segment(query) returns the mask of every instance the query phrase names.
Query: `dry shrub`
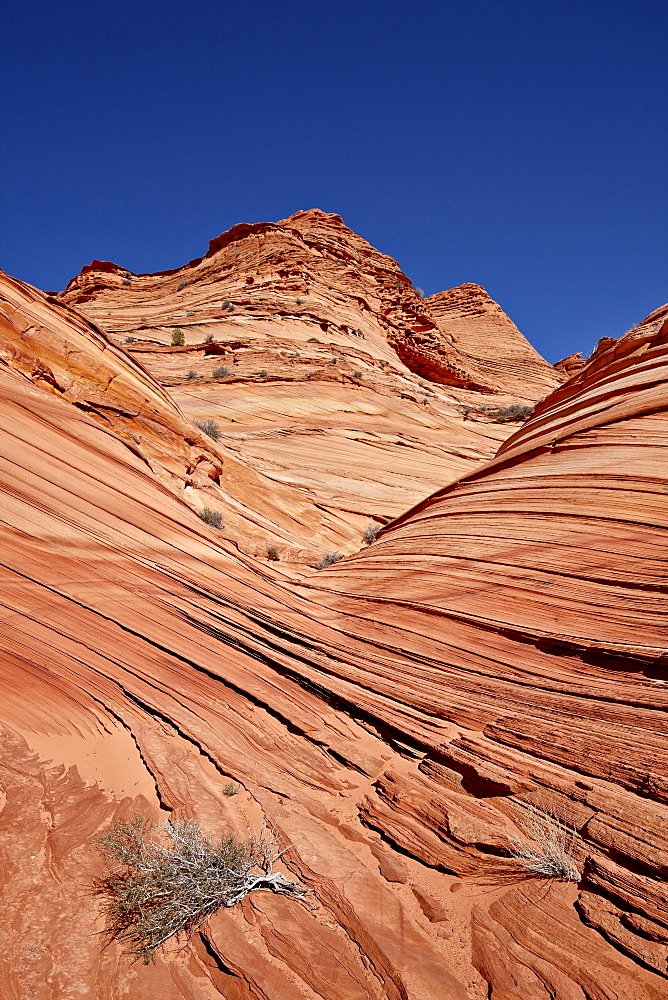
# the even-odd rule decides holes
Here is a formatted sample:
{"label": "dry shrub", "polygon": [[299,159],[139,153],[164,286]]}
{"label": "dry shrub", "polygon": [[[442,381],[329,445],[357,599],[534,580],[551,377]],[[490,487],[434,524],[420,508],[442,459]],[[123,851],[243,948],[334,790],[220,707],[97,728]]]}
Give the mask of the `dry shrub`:
{"label": "dry shrub", "polygon": [[219,529],[223,527],[223,518],[220,512],[205,506],[201,511],[198,512],[198,516],[206,523],[209,525]]}
{"label": "dry shrub", "polygon": [[260,834],[242,842],[232,836],[213,840],[201,830],[196,821],[181,822],[169,821],[160,828],[139,816],[128,822],[117,822],[93,841],[102,855],[113,866],[105,874],[93,880],[91,891],[101,899],[108,939],[121,942],[128,952],[147,964],[170,937],[184,935],[189,938],[198,927],[220,908],[233,906],[254,890],[269,890],[304,900],[307,889],[272,869],[281,855],[275,835],[264,827]]}
{"label": "dry shrub", "polygon": [[322,569],[327,567],[340,560],[344,558],[343,554],[337,551],[325,553],[320,563],[317,568]]}
{"label": "dry shrub", "polygon": [[195,419],[194,424],[211,438],[216,441],[220,439],[221,435],[220,427],[216,421],[212,419],[206,420]]}
{"label": "dry shrub", "polygon": [[370,545],[376,541],[378,533],[381,529],[381,525],[370,523],[365,529],[362,537],[365,544]]}
{"label": "dry shrub", "polygon": [[530,877],[580,882],[581,876],[572,857],[575,839],[575,831],[564,824],[547,808],[539,808],[529,805],[528,814],[521,822],[522,828],[533,843],[529,843],[519,838],[511,838],[510,856],[528,871]]}

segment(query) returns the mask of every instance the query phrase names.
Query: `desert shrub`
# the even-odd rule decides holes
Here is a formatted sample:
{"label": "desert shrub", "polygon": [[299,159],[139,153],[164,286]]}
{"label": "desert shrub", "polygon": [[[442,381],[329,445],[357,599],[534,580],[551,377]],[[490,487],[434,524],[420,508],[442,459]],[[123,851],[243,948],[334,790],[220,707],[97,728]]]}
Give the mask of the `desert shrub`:
{"label": "desert shrub", "polygon": [[332,365],[336,365],[338,363],[338,359],[336,357],[332,357],[330,360],[330,364]]}
{"label": "desert shrub", "polygon": [[122,281],[122,285],[126,285],[126,286],[131,284],[131,280],[128,278],[123,278]]}
{"label": "desert shrub", "polygon": [[191,381],[197,379],[197,372],[194,370],[189,370],[186,376],[187,380]]}
{"label": "desert shrub", "polygon": [[337,551],[325,553],[320,563],[317,568],[319,569],[323,569],[344,558],[343,554]]}
{"label": "desert shrub", "polygon": [[177,286],[177,291],[181,291],[182,290],[189,285],[187,280],[182,280]]}
{"label": "desert shrub", "polygon": [[320,344],[321,342],[315,337],[311,337],[306,341],[309,343],[316,343]]}
{"label": "desert shrub", "polygon": [[266,370],[262,370],[257,373],[259,377],[264,378],[268,377],[268,373]]}
{"label": "desert shrub", "polygon": [[511,838],[510,856],[528,871],[527,877],[580,882],[581,876],[572,857],[575,836],[575,832],[564,824],[548,809],[529,806],[529,814],[521,822],[524,831],[533,843],[529,843],[519,838]]}
{"label": "desert shrub", "polygon": [[198,314],[196,310],[191,310],[186,312],[186,316],[188,317],[192,317]]}
{"label": "desert shrub", "polygon": [[418,296],[418,297],[422,299],[422,297],[423,299],[425,294],[423,289],[417,286],[413,286],[415,292]]}
{"label": "desert shrub", "polygon": [[234,311],[235,307],[229,300],[225,299],[221,304],[221,309],[224,311]]}
{"label": "desert shrub", "polygon": [[365,529],[362,537],[365,544],[370,545],[376,541],[378,532],[380,531],[381,525],[375,524],[372,522]]}
{"label": "desert shrub", "polygon": [[223,787],[222,792],[226,796],[233,796],[239,794],[240,790],[238,785],[232,781],[230,781]]}
{"label": "desert shrub", "polygon": [[269,545],[267,548],[267,556],[270,560],[277,561],[279,558],[279,552],[277,547],[273,545]]}
{"label": "desert shrub", "polygon": [[225,366],[220,366],[213,369],[213,376],[216,378],[225,378],[230,374],[229,369]]}
{"label": "desert shrub", "polygon": [[183,332],[180,328],[174,328],[172,332],[171,341],[172,346],[185,346],[185,336]]}
{"label": "desert shrub", "polygon": [[354,371],[352,375],[353,378],[362,378],[363,374],[361,371]]}
{"label": "desert shrub", "polygon": [[214,339],[214,336],[212,332],[208,332],[204,340],[204,344],[209,344],[213,343]]}
{"label": "desert shrub", "polygon": [[513,404],[507,407],[497,409],[494,414],[496,422],[509,422],[523,420],[534,411],[534,406],[527,406],[519,404]]}
{"label": "desert shrub", "polygon": [[168,821],[160,828],[140,816],[128,822],[117,822],[93,841],[101,855],[111,866],[107,872],[93,880],[91,890],[102,902],[108,938],[124,944],[128,952],[147,964],[153,959],[158,949],[173,936],[189,936],[220,908],[233,906],[253,890],[264,889],[304,899],[308,889],[273,869],[281,855],[275,835],[263,828],[260,834],[241,841],[231,835],[214,840],[202,831],[196,821]]}
{"label": "desert shrub", "polygon": [[207,524],[219,529],[223,527],[223,518],[219,511],[206,507],[205,507],[200,511],[198,512],[198,516]]}
{"label": "desert shrub", "polygon": [[136,342],[136,338],[132,336],[129,336],[125,338],[124,343],[128,344]]}
{"label": "desert shrub", "polygon": [[193,423],[211,438],[216,441],[220,439],[221,435],[220,427],[216,421],[212,419],[206,420],[202,420],[196,419]]}

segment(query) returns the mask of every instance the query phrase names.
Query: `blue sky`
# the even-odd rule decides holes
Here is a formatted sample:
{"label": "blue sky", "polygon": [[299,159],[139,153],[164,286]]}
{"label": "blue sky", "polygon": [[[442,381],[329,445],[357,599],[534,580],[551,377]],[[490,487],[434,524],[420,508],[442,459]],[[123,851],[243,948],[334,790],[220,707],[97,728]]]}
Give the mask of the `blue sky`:
{"label": "blue sky", "polygon": [[539,350],[552,361],[579,349],[588,354],[600,336],[618,336],[666,299],[667,156],[665,48],[668,8],[663,1],[478,0],[430,2],[225,2],[159,3],[148,0],[99,5],[69,0],[29,3],[12,1],[3,27],[1,267],[41,288],[58,290],[92,258],[110,259],[136,272],[176,267],[205,251],[209,239],[239,221],[275,220],[311,206],[341,214],[347,224],[397,261],[428,294],[469,280],[485,285]]}

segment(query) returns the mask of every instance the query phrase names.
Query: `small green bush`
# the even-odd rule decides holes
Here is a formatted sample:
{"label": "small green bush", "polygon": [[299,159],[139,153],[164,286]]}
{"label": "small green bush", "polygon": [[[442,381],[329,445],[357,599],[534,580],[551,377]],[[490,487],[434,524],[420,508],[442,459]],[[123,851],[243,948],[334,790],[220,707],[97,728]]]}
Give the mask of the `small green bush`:
{"label": "small green bush", "polygon": [[425,294],[423,289],[417,286],[413,286],[415,292],[420,299],[424,298]]}
{"label": "small green bush", "polygon": [[171,346],[185,346],[185,335],[180,328],[174,328],[172,332],[171,341]]}
{"label": "small green bush", "polygon": [[363,374],[361,371],[357,371],[353,372],[353,377],[358,379],[361,378],[362,378]]}
{"label": "small green bush", "polygon": [[216,378],[224,378],[230,375],[229,369],[225,366],[220,366],[213,369],[213,376]]}
{"label": "small green bush", "polygon": [[189,284],[187,280],[182,280],[177,286],[177,291],[180,291],[184,289]]}
{"label": "small green bush", "polygon": [[196,419],[194,422],[196,426],[214,440],[219,440],[221,436],[221,431],[217,422],[213,419],[203,420]]}
{"label": "small green bush", "polygon": [[278,561],[279,557],[279,552],[277,547],[273,545],[269,545],[267,548],[267,557],[271,560]]}
{"label": "small green bush", "polygon": [[266,370],[262,370],[257,373],[259,377],[263,378],[267,378],[268,377],[268,373]]}
{"label": "small green bush", "polygon": [[315,337],[311,337],[306,341],[309,343],[316,343],[320,344],[321,342]]}
{"label": "small green bush", "polygon": [[214,336],[212,332],[209,332],[206,336],[204,340],[204,344],[209,344],[213,343],[214,339]]}
{"label": "small green bush", "polygon": [[132,336],[129,336],[125,338],[124,343],[128,344],[136,342],[136,338]]}
{"label": "small green bush", "polygon": [[189,370],[186,377],[188,381],[196,380],[198,376],[197,377],[197,372],[194,370]]}
{"label": "small green bush", "polygon": [[197,514],[205,523],[218,529],[223,528],[223,518],[219,511],[206,507],[205,507]]}
{"label": "small green bush", "polygon": [[233,796],[239,794],[240,788],[232,780],[223,787],[222,792],[225,796]]}
{"label": "small green bush", "polygon": [[126,286],[131,284],[131,280],[129,278],[126,278],[122,279],[122,285],[124,285]]}

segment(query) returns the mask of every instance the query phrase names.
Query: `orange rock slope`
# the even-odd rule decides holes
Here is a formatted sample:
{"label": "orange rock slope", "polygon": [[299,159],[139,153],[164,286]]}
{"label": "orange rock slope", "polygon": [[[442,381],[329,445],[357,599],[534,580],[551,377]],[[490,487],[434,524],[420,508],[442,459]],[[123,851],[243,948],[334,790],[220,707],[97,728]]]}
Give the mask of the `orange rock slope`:
{"label": "orange rock slope", "polygon": [[[272,1000],[437,1000],[658,999],[666,995],[668,772],[665,615],[668,326],[660,315],[620,341],[603,345],[577,377],[551,395],[487,465],[424,501],[389,526],[374,545],[299,583],[281,582],[194,513],[182,472],[205,448],[177,439],[178,410],[152,378],[95,330],[25,285],[3,283],[0,470],[2,791],[0,829],[3,956],[0,985],[2,998],[268,998]],[[196,817],[205,829],[243,834],[268,820],[288,845],[284,866],[312,890],[313,908],[264,892],[214,916],[191,940],[166,947],[152,966],[132,965],[115,944],[101,948],[101,918],[86,887],[100,863],[87,841],[112,819],[136,814]],[[580,882],[533,880],[509,854],[514,838],[527,838],[532,805],[558,815],[575,830],[570,851]],[[133,441],[130,414],[137,410],[137,437],[148,409],[159,455]],[[58,369],[62,352],[74,362],[68,387]],[[54,378],[35,375],[43,351]],[[242,789],[232,798],[222,792],[231,779]],[[118,393],[106,412],[102,387]]]}
{"label": "orange rock slope", "polygon": [[[72,280],[60,299],[87,314],[159,379],[188,418],[218,423],[218,451],[224,463],[226,535],[245,551],[266,558],[269,546],[277,550],[282,564],[317,564],[327,551],[355,552],[367,525],[385,523],[419,500],[492,456],[511,429],[485,412],[517,402],[532,404],[564,379],[534,351],[512,323],[482,289],[469,285],[422,300],[398,265],[347,228],[338,216],[309,210],[277,224],[239,225],[211,242],[207,255],[175,271],[138,276],[110,263],[94,262]],[[171,347],[173,329],[182,331],[186,345]]]}

